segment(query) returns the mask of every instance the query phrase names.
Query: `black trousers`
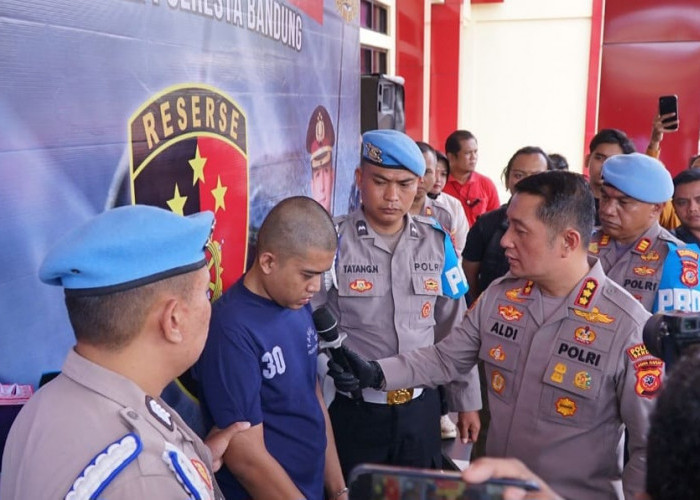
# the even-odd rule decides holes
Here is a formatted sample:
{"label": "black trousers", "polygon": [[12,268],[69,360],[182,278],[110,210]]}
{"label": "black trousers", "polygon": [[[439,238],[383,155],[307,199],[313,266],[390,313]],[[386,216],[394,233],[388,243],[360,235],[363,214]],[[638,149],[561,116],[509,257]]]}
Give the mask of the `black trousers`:
{"label": "black trousers", "polygon": [[389,405],[358,402],[340,394],[336,395],[334,402],[330,405],[329,410],[341,466],[344,474],[347,479],[352,468],[361,463],[372,463],[429,468],[442,468],[440,425],[440,405],[437,391],[433,389],[425,389],[420,397],[401,405]]}

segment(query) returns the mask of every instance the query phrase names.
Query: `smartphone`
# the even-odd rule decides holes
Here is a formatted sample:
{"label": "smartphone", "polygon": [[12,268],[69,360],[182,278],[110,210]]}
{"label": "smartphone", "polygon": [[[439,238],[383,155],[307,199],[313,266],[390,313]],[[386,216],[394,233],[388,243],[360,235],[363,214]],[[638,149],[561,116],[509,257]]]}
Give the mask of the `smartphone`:
{"label": "smartphone", "polygon": [[537,483],[510,478],[494,478],[479,484],[466,484],[459,472],[368,464],[361,464],[352,470],[349,479],[349,500],[502,500],[504,488],[511,486],[518,487],[528,491],[539,491]]}
{"label": "smartphone", "polygon": [[[671,117],[666,119],[662,122],[666,126],[667,123],[679,120],[678,113],[678,99],[677,95],[668,95],[659,97],[659,114],[662,115],[671,113],[675,113],[675,117]],[[666,128],[673,130],[678,130],[678,124],[671,127],[667,126]]]}

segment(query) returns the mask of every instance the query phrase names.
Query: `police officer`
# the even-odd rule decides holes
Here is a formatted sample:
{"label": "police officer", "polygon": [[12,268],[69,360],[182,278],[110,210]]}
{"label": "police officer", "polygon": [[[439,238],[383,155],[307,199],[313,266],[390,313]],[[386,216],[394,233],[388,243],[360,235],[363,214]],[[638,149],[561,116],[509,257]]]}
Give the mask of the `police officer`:
{"label": "police officer", "polygon": [[330,115],[324,106],[319,105],[314,110],[311,115],[307,130],[306,143],[307,150],[310,154],[311,172],[311,194],[314,199],[325,208],[327,212],[332,213],[332,208],[335,178],[332,159],[332,152],[335,141],[335,135]]}
{"label": "police officer", "polygon": [[[210,313],[209,280],[204,250],[212,229],[213,213],[205,212],[185,218],[162,209],[136,205],[106,211],[64,237],[45,259],[39,273],[43,282],[64,287],[67,310],[78,342],[68,355],[60,375],[33,396],[19,414],[10,431],[4,453],[0,494],[3,500],[53,498],[171,499],[176,498],[222,498],[214,479],[211,453],[173,410],[158,397],[166,385],[195,362],[205,343]],[[217,448],[219,460],[232,434],[227,435]]]}
{"label": "police officer", "polygon": [[[425,170],[425,162],[417,145],[406,134],[393,130],[377,130],[364,133],[361,167],[356,171],[356,180],[361,192],[362,208],[348,215],[335,219],[339,235],[339,244],[335,263],[328,276],[327,289],[313,299],[314,306],[325,304],[338,319],[339,330],[347,334],[346,344],[370,359],[377,359],[432,344],[460,321],[465,306],[463,300],[453,300],[464,295],[467,288],[450,238],[432,218],[408,215],[408,211],[415,197],[418,183]],[[357,463],[368,462],[424,467],[441,467],[440,411],[436,391],[408,385],[388,391],[364,389],[361,400],[353,400],[348,393],[337,393],[329,409],[341,465],[346,476]],[[448,399],[453,409],[460,411],[462,439],[477,438],[480,401],[477,374],[473,372],[469,384],[451,388]]]}
{"label": "police officer", "polygon": [[[593,195],[583,176],[561,170],[532,175],[517,184],[507,211],[509,226],[502,239],[511,272],[489,286],[465,317],[463,322],[439,344],[369,364],[350,352],[346,353],[361,384],[392,389],[409,385],[438,384],[455,379],[472,368],[479,358],[485,362],[491,420],[485,451],[489,456],[518,458],[565,497],[585,500],[620,498],[630,498],[644,489],[646,432],[654,398],[661,385],[663,362],[651,356],[642,343],[642,328],[649,315],[640,304],[604,274],[601,264],[586,254],[593,224]],[[622,472],[622,457],[618,450],[624,423],[629,431],[630,459]]]}
{"label": "police officer", "polygon": [[673,184],[671,176],[662,163],[651,157],[637,153],[613,156],[605,161],[602,168],[603,183],[601,187],[599,214],[601,226],[593,236],[589,249],[590,254],[599,258],[607,276],[620,285],[641,302],[645,309],[652,311],[669,249],[668,244],[683,245],[681,241],[659,225],[658,218],[666,203],[673,196]]}

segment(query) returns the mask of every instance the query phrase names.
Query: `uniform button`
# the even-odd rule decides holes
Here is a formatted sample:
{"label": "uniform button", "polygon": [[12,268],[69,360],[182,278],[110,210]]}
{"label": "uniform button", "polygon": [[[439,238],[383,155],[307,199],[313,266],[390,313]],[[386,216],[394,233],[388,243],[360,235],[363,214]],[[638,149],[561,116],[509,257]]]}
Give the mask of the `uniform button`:
{"label": "uniform button", "polygon": [[138,414],[135,411],[131,410],[127,412],[128,417],[133,419],[137,419],[138,418]]}

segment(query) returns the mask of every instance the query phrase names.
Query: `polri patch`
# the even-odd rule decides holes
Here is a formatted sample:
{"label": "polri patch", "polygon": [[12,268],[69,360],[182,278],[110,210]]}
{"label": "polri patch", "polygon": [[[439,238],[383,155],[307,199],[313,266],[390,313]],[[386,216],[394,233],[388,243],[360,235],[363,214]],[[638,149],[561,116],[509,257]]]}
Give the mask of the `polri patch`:
{"label": "polri patch", "polygon": [[564,417],[570,417],[574,415],[577,410],[577,406],[575,401],[567,397],[563,397],[556,400],[555,407],[556,412]]}
{"label": "polri patch", "polygon": [[642,357],[647,356],[651,356],[645,344],[644,343],[640,343],[630,347],[626,351],[628,356],[630,360],[635,361]]}
{"label": "polri patch", "polygon": [[635,387],[635,392],[641,397],[652,399],[657,395],[662,385],[662,378],[663,362],[659,359],[654,358],[637,362],[634,366],[635,368],[637,380]]}
{"label": "polri patch", "polygon": [[592,344],[595,340],[597,336],[596,332],[587,326],[583,326],[576,329],[574,333],[574,340],[581,344],[588,345]]}

